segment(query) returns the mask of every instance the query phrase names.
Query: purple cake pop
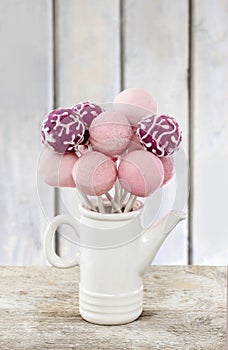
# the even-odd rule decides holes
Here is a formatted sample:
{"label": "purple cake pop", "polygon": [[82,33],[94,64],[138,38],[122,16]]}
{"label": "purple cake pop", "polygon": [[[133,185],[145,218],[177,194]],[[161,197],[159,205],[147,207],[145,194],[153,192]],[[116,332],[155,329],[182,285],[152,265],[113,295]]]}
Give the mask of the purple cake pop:
{"label": "purple cake pop", "polygon": [[153,153],[159,157],[167,156],[173,154],[178,148],[182,139],[182,132],[179,125],[173,117],[168,115],[163,115],[155,114],[143,118],[138,124],[137,134],[140,138],[140,141],[145,148]]}
{"label": "purple cake pop", "polygon": [[87,102],[81,102],[72,107],[72,110],[77,113],[80,117],[82,121],[83,121],[87,128],[89,128],[94,118],[95,118],[101,113],[105,111],[98,105],[93,103]]}
{"label": "purple cake pop", "polygon": [[47,115],[42,124],[41,130],[42,140],[43,144],[47,145],[51,149],[59,153],[63,153],[67,152],[74,151],[76,146],[85,142],[85,131],[86,129],[84,124],[79,118],[79,116],[70,109],[59,108],[52,111]]}

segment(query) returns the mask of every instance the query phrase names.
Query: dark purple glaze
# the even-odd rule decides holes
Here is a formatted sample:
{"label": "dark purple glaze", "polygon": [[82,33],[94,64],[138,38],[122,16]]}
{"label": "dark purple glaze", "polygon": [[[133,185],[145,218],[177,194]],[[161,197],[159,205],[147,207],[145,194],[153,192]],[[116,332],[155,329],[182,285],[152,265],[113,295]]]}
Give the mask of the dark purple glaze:
{"label": "dark purple glaze", "polygon": [[42,142],[50,148],[58,153],[62,153],[74,151],[76,146],[83,143],[86,129],[84,124],[77,114],[73,113],[72,109],[59,108],[52,111],[47,115],[42,124],[41,130],[41,134]]}
{"label": "dark purple glaze", "polygon": [[173,154],[179,147],[180,143],[182,139],[182,132],[179,125],[176,120],[172,116],[166,115],[157,115],[150,115],[142,119],[138,124],[137,134],[140,138],[141,144],[149,151],[153,153],[159,157],[167,156]]}
{"label": "dark purple glaze", "polygon": [[86,126],[87,130],[89,128],[94,118],[95,118],[101,113],[104,111],[99,105],[93,103],[87,102],[79,102],[81,103],[77,103],[73,108],[72,106],[72,110],[78,114]]}

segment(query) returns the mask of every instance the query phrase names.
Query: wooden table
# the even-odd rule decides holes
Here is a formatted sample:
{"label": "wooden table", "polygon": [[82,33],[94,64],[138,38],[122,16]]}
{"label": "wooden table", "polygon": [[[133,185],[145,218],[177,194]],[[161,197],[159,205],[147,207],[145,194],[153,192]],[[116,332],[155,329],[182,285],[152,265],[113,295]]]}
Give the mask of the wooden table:
{"label": "wooden table", "polygon": [[0,350],[33,349],[51,349],[55,350],[64,349],[129,349],[202,350],[226,350],[226,299],[227,267],[177,266],[151,266],[145,276],[144,281],[144,310],[140,318],[131,324],[119,326],[99,326],[88,323],[81,319],[78,308],[78,292],[79,268],[60,270],[49,267],[0,267]]}

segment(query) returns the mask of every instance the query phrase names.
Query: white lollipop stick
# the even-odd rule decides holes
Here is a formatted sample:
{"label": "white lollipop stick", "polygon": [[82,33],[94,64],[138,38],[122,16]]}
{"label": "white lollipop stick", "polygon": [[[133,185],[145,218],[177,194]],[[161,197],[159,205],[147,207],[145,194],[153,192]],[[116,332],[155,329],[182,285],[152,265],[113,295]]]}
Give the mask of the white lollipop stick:
{"label": "white lollipop stick", "polygon": [[75,153],[79,158],[83,155],[82,154],[78,149],[75,149]]}
{"label": "white lollipop stick", "polygon": [[124,210],[124,213],[126,213],[130,211],[131,210],[134,203],[137,197],[136,195],[131,194],[129,197],[128,201]]}
{"label": "white lollipop stick", "polygon": [[95,207],[90,200],[87,195],[79,190],[78,191],[79,193],[86,203],[90,208],[91,209],[94,211],[97,211]]}
{"label": "white lollipop stick", "polygon": [[119,206],[118,205],[111,196],[108,192],[104,195],[107,197],[107,198],[111,203],[113,207],[117,212],[122,213]]}
{"label": "white lollipop stick", "polygon": [[122,208],[124,202],[126,198],[129,193],[128,191],[127,193],[127,191],[123,189],[123,193],[120,200],[120,207]]}
{"label": "white lollipop stick", "polygon": [[123,194],[126,192],[124,188],[120,185],[121,189],[120,190],[120,198],[122,198]]}
{"label": "white lollipop stick", "polygon": [[100,213],[105,213],[105,210],[102,198],[102,196],[98,196],[97,198],[98,202],[98,206]]}
{"label": "white lollipop stick", "polygon": [[115,193],[114,200],[119,206],[120,204],[120,184],[117,178],[115,185]]}

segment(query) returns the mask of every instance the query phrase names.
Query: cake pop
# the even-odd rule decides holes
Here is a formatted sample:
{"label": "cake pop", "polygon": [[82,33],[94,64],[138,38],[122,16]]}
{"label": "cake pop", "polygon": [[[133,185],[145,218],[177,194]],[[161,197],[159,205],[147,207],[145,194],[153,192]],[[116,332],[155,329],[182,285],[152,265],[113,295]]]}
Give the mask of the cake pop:
{"label": "cake pop", "polygon": [[118,94],[114,100],[114,104],[113,106],[114,110],[121,112],[127,117],[132,126],[136,127],[138,122],[145,116],[149,114],[153,114],[157,113],[157,104],[152,96],[148,93],[142,89],[138,88],[130,88],[125,90],[124,90]]}
{"label": "cake pop", "polygon": [[151,153],[144,150],[139,150],[129,153],[123,157],[120,163],[118,170],[118,178],[122,187],[127,191],[136,196],[145,197],[149,196],[154,192],[162,185],[164,178],[164,171],[163,166],[159,158]]}
{"label": "cake pop", "polygon": [[43,144],[44,144],[51,149],[59,153],[64,153],[70,151],[74,151],[76,146],[85,142],[85,131],[86,129],[84,124],[74,112],[70,109],[66,109],[60,108],[52,111],[47,115],[42,124],[41,130],[42,140]]}
{"label": "cake pop", "polygon": [[140,142],[140,137],[139,139],[138,135],[134,134],[128,146],[128,151],[129,153],[136,150],[143,150],[143,147],[141,143]]}
{"label": "cake pop", "polygon": [[114,162],[110,158],[103,154],[95,151],[89,151],[81,156],[76,162],[73,168],[72,173],[73,178],[75,182],[77,188],[84,193],[88,195],[95,196],[99,196],[108,192],[113,186],[116,180],[117,176],[117,170]]}
{"label": "cake pop", "polygon": [[74,106],[72,108],[73,111],[77,113],[87,128],[89,128],[94,118],[95,118],[101,113],[104,111],[99,105],[93,103],[87,102],[81,102],[79,103],[78,103]]}
{"label": "cake pop", "polygon": [[133,132],[130,124],[125,116],[118,112],[102,112],[98,117],[94,119],[89,129],[90,137],[90,141],[92,145],[94,150],[101,152],[109,156],[115,156],[120,155],[126,150],[131,139],[133,135]]}
{"label": "cake pop", "polygon": [[161,161],[163,165],[164,171],[164,177],[163,184],[161,185],[165,185],[173,176],[175,172],[175,170],[174,161],[172,156],[167,156],[165,157],[161,157],[159,158]]}
{"label": "cake pop", "polygon": [[78,158],[74,153],[59,154],[51,150],[46,147],[44,147],[39,160],[38,169],[38,173],[45,183],[51,186],[58,187],[70,187],[75,188],[75,183],[72,177],[72,170],[75,163]]}
{"label": "cake pop", "polygon": [[157,114],[155,115],[151,115],[144,118],[138,123],[137,133],[141,140],[142,145],[148,150],[155,154],[159,157],[161,157],[173,154],[178,148],[182,139],[182,132],[176,120],[172,116],[166,115],[161,115]]}

